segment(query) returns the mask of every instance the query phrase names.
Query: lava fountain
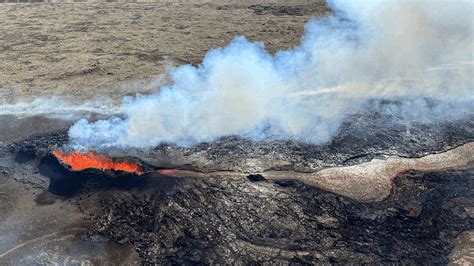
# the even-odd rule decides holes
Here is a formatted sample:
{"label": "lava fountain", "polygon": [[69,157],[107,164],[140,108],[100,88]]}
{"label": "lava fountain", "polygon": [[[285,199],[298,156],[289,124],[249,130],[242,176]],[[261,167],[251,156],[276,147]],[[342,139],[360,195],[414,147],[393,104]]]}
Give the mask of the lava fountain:
{"label": "lava fountain", "polygon": [[78,151],[73,152],[68,154],[58,151],[52,151],[52,154],[64,163],[70,166],[72,170],[77,171],[94,168],[94,169],[107,170],[111,170],[129,172],[134,173],[139,175],[143,174],[143,173],[139,165],[133,162],[127,161],[115,161],[108,157],[103,155],[99,155],[93,151],[89,151],[86,153],[82,153]]}

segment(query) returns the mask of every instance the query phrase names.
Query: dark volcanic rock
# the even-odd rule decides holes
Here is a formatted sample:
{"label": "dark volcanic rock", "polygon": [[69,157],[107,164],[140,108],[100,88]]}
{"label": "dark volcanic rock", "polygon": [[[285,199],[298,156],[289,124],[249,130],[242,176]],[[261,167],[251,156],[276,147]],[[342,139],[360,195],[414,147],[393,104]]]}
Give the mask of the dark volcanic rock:
{"label": "dark volcanic rock", "polygon": [[[51,150],[61,148],[69,140],[64,132],[38,135],[23,141],[0,147],[17,156],[15,166],[0,164],[0,176],[20,175],[25,181],[41,174],[49,178],[49,190],[77,202],[82,212],[94,222],[90,234],[100,234],[119,243],[132,244],[146,263],[212,263],[216,264],[265,262],[274,263],[404,263],[423,264],[446,263],[453,239],[460,233],[473,228],[473,190],[474,168],[438,173],[413,173],[396,178],[391,196],[378,203],[362,203],[294,181],[267,182],[264,170],[314,171],[326,166],[353,165],[386,155],[419,156],[444,151],[465,143],[474,141],[474,117],[434,123],[409,122],[368,110],[365,114],[354,115],[343,124],[338,133],[330,142],[318,145],[287,140],[258,142],[230,136],[211,143],[204,143],[191,148],[162,145],[150,151],[142,150],[110,151],[113,156],[133,156],[151,164],[149,174],[139,177],[95,170],[71,172],[50,155]],[[224,176],[202,174],[194,177],[174,177],[161,175],[153,169],[169,166],[190,169],[199,172],[226,170],[250,173],[234,176],[230,171]]]}
{"label": "dark volcanic rock", "polygon": [[40,158],[44,155],[49,153],[53,150],[61,147],[67,143],[69,139],[68,138],[67,132],[57,132],[42,134],[35,135],[26,139],[22,141],[9,144],[7,146],[10,152],[17,154],[15,160],[19,163],[23,163],[31,160],[35,158]]}
{"label": "dark volcanic rock", "polygon": [[328,263],[446,263],[448,254],[452,247],[451,240],[461,232],[474,228],[471,210],[474,205],[474,169],[423,174],[414,172],[396,179],[393,194],[380,203],[361,203],[295,182],[283,187],[277,184],[225,177],[200,179],[192,178],[177,178],[175,190],[166,194],[158,194],[137,192],[115,193],[103,197],[101,201],[102,213],[94,218],[95,231],[119,242],[132,243],[147,263],[234,263],[238,262],[303,263],[323,262]]}
{"label": "dark volcanic rock", "polygon": [[138,155],[155,163],[157,158],[167,158],[172,161],[190,165],[203,171],[226,170],[246,172],[261,172],[272,169],[279,170],[294,170],[304,172],[313,172],[323,167],[359,164],[384,155],[395,155],[403,157],[417,157],[436,152],[441,152],[468,142],[474,141],[474,116],[469,116],[463,119],[431,123],[411,122],[398,119],[394,116],[383,115],[376,112],[367,112],[367,113],[351,116],[341,127],[337,135],[328,142],[318,145],[287,140],[258,142],[238,137],[226,137],[211,143],[204,143],[192,148],[182,148],[173,146],[163,145],[146,154],[142,152]]}
{"label": "dark volcanic rock", "polygon": [[[395,155],[403,157],[417,157],[436,152],[441,152],[466,143],[474,141],[474,114],[468,115],[461,119],[457,119],[432,122],[418,122],[402,119],[394,115],[370,110],[350,117],[342,125],[335,136],[327,143],[317,144],[303,143],[290,140],[282,140],[258,142],[234,136],[224,137],[212,143],[203,143],[190,148],[186,148],[163,144],[151,150],[131,149],[123,151],[110,151],[113,155],[122,156],[134,156],[156,166],[190,168],[205,171],[227,170],[245,172],[262,172],[266,170],[293,170],[303,172],[313,172],[323,167],[359,164],[386,155]],[[68,143],[68,137],[66,132],[40,134],[20,142],[8,145],[11,151],[17,153],[20,160],[30,160],[31,150],[39,158],[53,149],[57,149]]]}

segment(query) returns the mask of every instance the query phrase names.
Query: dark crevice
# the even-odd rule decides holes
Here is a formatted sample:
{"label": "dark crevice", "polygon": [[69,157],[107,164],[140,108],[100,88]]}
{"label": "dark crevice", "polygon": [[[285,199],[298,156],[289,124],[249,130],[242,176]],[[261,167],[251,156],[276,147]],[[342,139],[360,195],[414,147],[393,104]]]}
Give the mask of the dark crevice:
{"label": "dark crevice", "polygon": [[263,181],[265,180],[264,176],[263,176],[260,174],[251,174],[246,177],[249,179],[249,180],[254,182]]}

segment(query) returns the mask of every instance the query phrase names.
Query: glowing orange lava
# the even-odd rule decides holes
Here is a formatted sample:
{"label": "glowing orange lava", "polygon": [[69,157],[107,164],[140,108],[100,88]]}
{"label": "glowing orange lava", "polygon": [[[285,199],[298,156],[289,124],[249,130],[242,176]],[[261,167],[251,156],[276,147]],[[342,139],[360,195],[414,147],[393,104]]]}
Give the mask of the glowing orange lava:
{"label": "glowing orange lava", "polygon": [[130,172],[141,175],[143,173],[140,168],[136,163],[125,161],[114,161],[108,157],[99,155],[91,151],[87,153],[82,153],[77,151],[67,154],[63,153],[59,151],[52,151],[53,155],[60,159],[64,163],[70,166],[72,170],[77,171],[92,168],[104,170],[112,170]]}

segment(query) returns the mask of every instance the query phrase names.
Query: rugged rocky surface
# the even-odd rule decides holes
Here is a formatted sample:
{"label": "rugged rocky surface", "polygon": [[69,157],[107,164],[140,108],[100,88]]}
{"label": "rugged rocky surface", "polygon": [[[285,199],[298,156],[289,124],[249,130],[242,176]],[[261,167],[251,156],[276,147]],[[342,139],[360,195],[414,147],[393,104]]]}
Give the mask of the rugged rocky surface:
{"label": "rugged rocky surface", "polygon": [[[396,102],[379,101],[385,106],[350,116],[331,142],[315,145],[288,140],[257,142],[233,136],[187,148],[164,144],[151,150],[104,150],[113,157],[126,157],[138,161],[147,171],[146,175],[138,176],[120,172],[92,170],[73,172],[50,154],[51,150],[64,148],[68,141],[66,130],[78,117],[99,118],[60,106],[49,106],[69,99],[78,104],[102,96],[115,100],[137,92],[146,94],[155,92],[170,78],[165,74],[171,66],[186,64],[198,65],[209,49],[224,46],[239,34],[251,40],[263,42],[270,53],[296,46],[308,20],[329,14],[329,8],[321,0],[261,1],[234,0],[148,1],[142,4],[123,1],[114,5],[100,1],[67,1],[44,4],[2,4],[0,42],[2,63],[0,71],[0,169],[0,265],[64,264],[107,265],[163,264],[294,263],[348,263],[473,264],[474,164],[433,172],[410,171],[396,174],[387,185],[391,195],[375,202],[362,202],[293,180],[300,174],[312,174],[329,167],[353,166],[390,156],[413,157],[445,152],[474,141],[474,114],[463,118],[432,122],[415,122],[403,117]],[[85,112],[106,110],[105,116],[114,112],[114,101],[100,103],[99,109],[89,107]],[[68,122],[50,116],[57,111],[66,116],[75,113]],[[350,188],[355,193],[374,189],[370,186]],[[269,172],[279,174],[278,180],[270,180]],[[26,101],[38,97],[39,107]],[[55,100],[42,102],[52,95],[59,95]],[[176,168],[182,170],[176,173],[161,168]],[[383,114],[373,110],[390,110]],[[6,101],[14,104],[7,108]]]}
{"label": "rugged rocky surface", "polygon": [[243,263],[260,262],[283,263],[312,263],[316,262],[335,263],[385,263],[392,262],[415,263],[446,263],[448,254],[453,246],[451,240],[460,233],[473,228],[473,169],[460,171],[451,171],[440,173],[413,173],[396,179],[392,195],[386,200],[376,203],[361,203],[295,182],[281,182],[276,184],[224,177],[216,177],[204,179],[192,179],[180,178],[166,181],[172,184],[162,193],[163,187],[157,187],[154,193],[138,191],[112,192],[100,199],[101,211],[92,218],[95,223],[94,231],[118,242],[132,244],[146,262],[191,263]]}
{"label": "rugged rocky surface", "polygon": [[[251,176],[244,178],[240,175],[209,176],[205,178],[165,176],[153,171],[144,176],[128,176],[128,186],[117,186],[120,182],[116,176],[93,170],[76,173],[89,178],[80,191],[71,196],[84,214],[93,223],[88,234],[100,235],[119,243],[132,245],[146,263],[216,263],[235,262],[312,263],[316,262],[339,263],[383,263],[394,262],[417,263],[446,263],[455,237],[462,232],[473,229],[474,168],[468,166],[464,169],[432,173],[409,172],[395,178],[391,195],[381,202],[363,203],[293,181],[268,182],[262,177]],[[62,166],[59,162],[43,162],[55,166]],[[64,178],[73,178],[72,172]]]}
{"label": "rugged rocky surface", "polygon": [[[443,152],[474,140],[474,123],[472,118],[436,124],[382,123],[386,118],[373,113],[353,117],[346,122],[336,137],[329,144],[313,145],[288,141],[255,142],[235,137],[230,137],[191,148],[163,145],[152,151],[109,151],[115,156],[127,156],[142,163],[148,172],[142,176],[94,170],[72,172],[63,164],[50,154],[50,150],[64,147],[68,140],[66,132],[47,133],[2,146],[2,154],[10,154],[14,167],[5,163],[1,170],[3,176],[52,193],[73,203],[78,208],[89,225],[83,235],[84,239],[104,238],[135,250],[143,263],[245,263],[260,262],[283,263],[350,263],[385,263],[392,262],[415,263],[447,263],[456,238],[461,233],[474,229],[473,219],[474,169],[472,164],[440,172],[422,172],[410,171],[393,177],[391,195],[379,202],[361,202],[292,180],[300,171],[311,172],[327,167],[355,165],[388,155],[411,157]],[[284,170],[287,177],[282,180],[266,180],[265,170],[279,171]],[[159,171],[164,167],[187,169],[190,174],[169,175],[167,171]],[[73,184],[66,188],[60,184]]]}
{"label": "rugged rocky surface", "polygon": [[281,141],[257,142],[236,137],[227,137],[211,143],[204,143],[192,148],[184,148],[167,145],[163,145],[149,152],[137,151],[139,152],[127,151],[127,154],[135,155],[155,165],[168,164],[189,165],[193,168],[202,171],[213,171],[224,170],[246,172],[262,172],[268,170],[294,170],[300,172],[312,172],[323,167],[353,165],[368,161],[375,158],[383,158],[387,155],[395,155],[403,157],[417,157],[436,152],[441,152],[468,142],[474,141],[474,114],[463,119],[448,121],[442,121],[434,123],[407,122],[398,118],[394,115],[385,115],[375,112],[369,112],[349,117],[339,130],[339,132],[330,142],[319,145],[307,144],[289,140]]}

